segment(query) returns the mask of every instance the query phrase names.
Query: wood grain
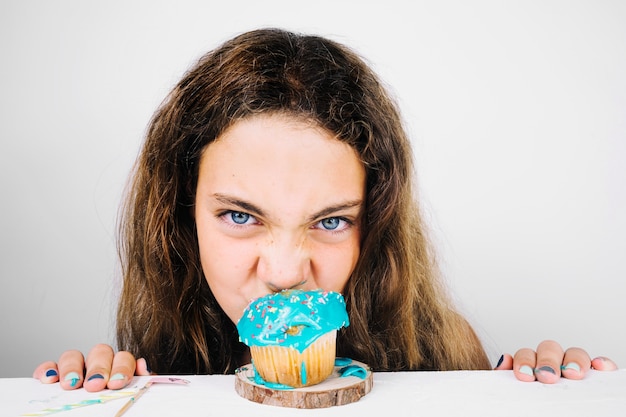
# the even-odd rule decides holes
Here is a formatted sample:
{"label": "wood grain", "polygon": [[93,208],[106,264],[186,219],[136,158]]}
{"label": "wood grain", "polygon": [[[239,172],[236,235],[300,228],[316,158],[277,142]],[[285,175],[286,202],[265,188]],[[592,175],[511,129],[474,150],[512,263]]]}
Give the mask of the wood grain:
{"label": "wood grain", "polygon": [[370,392],[373,385],[373,374],[368,366],[354,360],[352,364],[359,365],[368,371],[364,379],[354,376],[343,377],[338,373],[342,366],[336,366],[331,375],[322,383],[302,388],[282,390],[273,389],[255,383],[253,379],[254,371],[251,364],[241,367],[236,374],[235,383],[235,390],[242,397],[257,403],[285,407],[309,409],[324,408],[343,405],[355,402]]}

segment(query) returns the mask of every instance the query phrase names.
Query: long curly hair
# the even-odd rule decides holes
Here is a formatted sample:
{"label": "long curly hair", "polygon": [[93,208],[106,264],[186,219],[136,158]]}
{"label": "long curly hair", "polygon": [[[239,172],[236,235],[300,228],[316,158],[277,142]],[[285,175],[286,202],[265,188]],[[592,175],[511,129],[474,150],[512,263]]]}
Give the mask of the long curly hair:
{"label": "long curly hair", "polygon": [[439,277],[415,195],[412,151],[396,105],[376,75],[357,54],[339,43],[321,37],[299,34],[277,29],[262,29],[241,34],[202,57],[172,90],[151,120],[121,216],[119,249],[122,262],[123,284],[117,315],[117,346],[147,360],[154,371],[161,373],[230,373],[236,369],[244,351],[234,324],[228,319],[212,295],[200,265],[198,243],[192,214],[200,159],[203,149],[234,123],[251,115],[279,113],[312,121],[355,149],[366,170],[366,194],[360,257],[344,292],[351,325],[339,333],[337,353],[369,364],[374,370],[463,369],[485,369],[490,366],[481,344],[469,324],[452,308]]}

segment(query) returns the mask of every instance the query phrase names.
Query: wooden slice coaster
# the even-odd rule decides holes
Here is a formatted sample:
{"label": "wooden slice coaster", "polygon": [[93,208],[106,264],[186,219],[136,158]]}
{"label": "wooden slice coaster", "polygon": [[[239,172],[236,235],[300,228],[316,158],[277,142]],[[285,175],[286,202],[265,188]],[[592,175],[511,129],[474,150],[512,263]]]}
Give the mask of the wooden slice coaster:
{"label": "wooden slice coaster", "polygon": [[310,409],[321,408],[343,405],[358,401],[362,397],[369,393],[373,385],[373,375],[369,366],[357,361],[352,361],[351,365],[358,365],[366,370],[366,375],[364,379],[357,376],[341,376],[340,371],[345,365],[335,367],[332,374],[324,381],[318,384],[301,388],[281,390],[273,389],[254,383],[254,370],[251,364],[242,367],[237,371],[235,381],[235,390],[242,397],[257,403],[285,407]]}

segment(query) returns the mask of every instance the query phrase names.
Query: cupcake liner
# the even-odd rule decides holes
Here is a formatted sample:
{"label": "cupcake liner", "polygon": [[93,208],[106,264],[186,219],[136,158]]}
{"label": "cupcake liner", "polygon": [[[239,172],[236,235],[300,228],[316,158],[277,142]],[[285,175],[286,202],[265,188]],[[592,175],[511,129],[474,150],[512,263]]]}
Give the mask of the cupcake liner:
{"label": "cupcake liner", "polygon": [[337,331],[333,330],[322,335],[302,352],[292,347],[274,346],[251,346],[250,351],[255,368],[261,377],[268,382],[281,384],[296,388],[317,384],[323,381],[330,376],[333,370],[336,353],[336,339]]}

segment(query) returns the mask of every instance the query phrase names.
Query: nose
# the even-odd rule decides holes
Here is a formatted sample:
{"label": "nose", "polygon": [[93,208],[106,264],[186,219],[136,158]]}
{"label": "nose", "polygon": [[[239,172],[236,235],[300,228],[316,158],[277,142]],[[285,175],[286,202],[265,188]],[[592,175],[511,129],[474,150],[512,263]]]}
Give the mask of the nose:
{"label": "nose", "polygon": [[311,264],[310,253],[306,248],[305,239],[288,236],[274,236],[267,241],[261,250],[259,260],[257,267],[257,274],[260,280],[272,291],[276,292],[286,289],[293,289],[302,286],[309,280],[311,273]]}

